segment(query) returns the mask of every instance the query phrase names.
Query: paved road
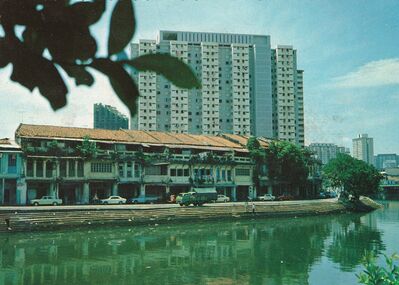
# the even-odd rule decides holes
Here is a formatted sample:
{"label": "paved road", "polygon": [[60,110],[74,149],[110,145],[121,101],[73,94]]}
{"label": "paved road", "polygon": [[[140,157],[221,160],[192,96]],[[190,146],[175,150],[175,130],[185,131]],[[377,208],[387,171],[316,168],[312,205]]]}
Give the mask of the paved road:
{"label": "paved road", "polygon": [[[50,211],[81,210],[114,210],[121,209],[119,210],[150,209],[180,208],[180,205],[176,204],[146,204],[140,205],[124,204],[122,205],[76,205],[54,206],[0,206],[0,212],[5,211]],[[263,205],[267,204],[272,205],[294,205],[296,204],[301,205],[324,202],[329,203],[336,202],[338,198],[333,198],[331,199],[300,200],[288,201],[256,201],[254,205]],[[222,207],[244,206],[246,202],[229,202],[227,203],[212,203],[206,204],[202,207]],[[247,203],[251,205],[252,201]]]}

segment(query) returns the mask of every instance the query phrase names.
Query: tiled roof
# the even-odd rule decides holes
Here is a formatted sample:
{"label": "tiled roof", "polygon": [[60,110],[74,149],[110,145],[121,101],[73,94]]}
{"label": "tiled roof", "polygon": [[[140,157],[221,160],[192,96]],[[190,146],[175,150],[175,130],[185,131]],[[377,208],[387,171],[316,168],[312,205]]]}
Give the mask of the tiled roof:
{"label": "tiled roof", "polygon": [[19,150],[20,148],[20,146],[19,145],[15,143],[16,142],[7,138],[3,138],[1,139],[0,140],[0,149],[6,150],[4,149],[13,150]]}
{"label": "tiled roof", "polygon": [[[203,148],[210,147],[213,149],[233,149],[245,151],[245,147],[248,137],[243,136],[226,134],[218,136],[199,135],[152,131],[126,130],[110,130],[85,128],[67,127],[40,125],[35,125],[21,124],[16,131],[16,137],[35,138],[58,139],[75,139],[80,140],[87,136],[94,140],[101,141],[118,142],[142,144],[155,145],[163,145],[195,147]],[[261,141],[261,145],[267,146],[267,142]]]}

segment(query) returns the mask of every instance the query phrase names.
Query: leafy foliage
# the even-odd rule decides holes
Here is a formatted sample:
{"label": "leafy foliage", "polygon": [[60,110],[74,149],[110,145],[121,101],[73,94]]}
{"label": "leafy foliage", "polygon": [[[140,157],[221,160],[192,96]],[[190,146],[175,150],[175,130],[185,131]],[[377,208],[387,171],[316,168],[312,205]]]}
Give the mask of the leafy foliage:
{"label": "leafy foliage", "polygon": [[369,195],[378,192],[380,181],[383,177],[373,166],[369,165],[365,162],[354,158],[346,154],[338,154],[336,158],[332,160],[324,167],[323,171],[325,176],[330,182],[333,187],[339,187],[343,188],[343,195],[346,196],[352,195],[356,201],[359,199],[360,195]]}
{"label": "leafy foliage", "polygon": [[304,184],[308,177],[311,168],[315,162],[308,150],[301,148],[287,141],[278,141],[270,143],[270,144],[266,151],[266,160],[269,171],[269,178],[282,181],[285,181],[291,184]]}
{"label": "leafy foliage", "polygon": [[394,261],[399,259],[399,256],[394,253],[391,257],[385,256],[386,267],[379,266],[375,262],[375,256],[371,255],[366,256],[364,263],[365,268],[363,272],[357,275],[359,283],[367,285],[399,285],[399,268]]}
{"label": "leafy foliage", "polygon": [[90,141],[90,137],[86,136],[83,138],[82,145],[78,146],[77,145],[77,149],[80,153],[80,155],[86,158],[92,158],[97,156],[97,148],[95,142]]}
{"label": "leafy foliage", "polygon": [[[113,60],[110,56],[121,53],[130,42],[134,34],[136,25],[133,4],[133,0],[120,0],[115,4],[111,17],[108,43],[108,56],[104,58],[97,57],[97,43],[90,30],[90,26],[99,21],[105,12],[108,1],[104,0],[81,1],[61,0],[53,1],[37,0],[0,0],[0,24],[4,32],[4,36],[0,36],[0,69],[10,64],[14,67],[10,79],[32,91],[37,88],[42,95],[47,99],[54,110],[64,107],[67,102],[68,89],[60,73],[60,69],[64,70],[68,76],[74,79],[76,85],[92,86],[94,79],[90,69],[96,69],[107,76],[115,92],[127,106],[133,115],[136,110],[136,101],[139,95],[136,85],[125,69],[126,65],[133,67],[140,71],[152,71],[163,75],[178,87],[187,88],[200,87],[199,81],[189,67],[182,61],[167,55],[146,55],[130,60]],[[17,26],[22,29],[22,35],[16,32]]]}

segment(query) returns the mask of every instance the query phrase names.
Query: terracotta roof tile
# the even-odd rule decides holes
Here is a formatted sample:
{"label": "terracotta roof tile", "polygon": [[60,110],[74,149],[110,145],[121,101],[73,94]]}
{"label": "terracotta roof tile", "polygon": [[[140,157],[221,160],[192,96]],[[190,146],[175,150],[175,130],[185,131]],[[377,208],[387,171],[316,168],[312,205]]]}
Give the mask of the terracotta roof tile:
{"label": "terracotta roof tile", "polygon": [[[112,130],[96,129],[54,126],[21,124],[16,131],[16,137],[23,137],[57,139],[82,139],[88,135],[92,140],[118,142],[145,144],[155,144],[194,147],[208,147],[224,149],[229,148],[233,148],[239,150],[245,149],[246,142],[247,138],[234,135],[212,136],[203,135],[181,134],[165,132],[153,131],[125,130]],[[222,136],[230,136],[238,139],[234,140]]]}

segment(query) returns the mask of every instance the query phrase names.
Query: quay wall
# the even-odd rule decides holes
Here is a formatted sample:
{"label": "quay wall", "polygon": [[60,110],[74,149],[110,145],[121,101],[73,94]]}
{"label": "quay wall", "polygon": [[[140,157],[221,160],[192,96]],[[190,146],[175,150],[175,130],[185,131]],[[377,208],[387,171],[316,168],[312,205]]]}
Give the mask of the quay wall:
{"label": "quay wall", "polygon": [[[243,218],[264,218],[329,214],[348,212],[348,208],[336,199],[329,199],[325,200],[274,202],[255,202],[255,213],[252,212],[252,204],[239,203],[209,204],[199,207],[181,207],[174,205],[145,205],[133,206],[121,205],[109,206],[111,205],[65,207],[61,206],[55,207],[16,207],[0,208],[0,232],[16,232],[50,230],[61,230],[86,227],[92,227],[122,225],[126,226],[149,225],[184,222],[194,225],[198,222],[206,220],[238,219]],[[370,207],[370,211],[379,207],[378,203]]]}

